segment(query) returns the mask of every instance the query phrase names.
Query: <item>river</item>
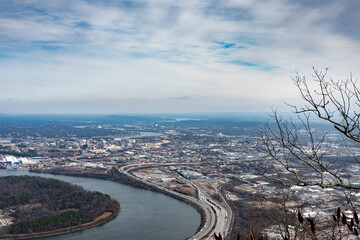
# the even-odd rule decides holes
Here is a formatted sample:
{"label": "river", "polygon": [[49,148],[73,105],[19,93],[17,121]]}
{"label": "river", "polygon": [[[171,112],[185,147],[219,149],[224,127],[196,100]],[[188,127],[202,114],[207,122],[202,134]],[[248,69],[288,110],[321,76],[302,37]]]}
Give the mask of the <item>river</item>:
{"label": "river", "polygon": [[159,193],[135,188],[106,180],[98,179],[45,174],[17,171],[12,171],[0,170],[0,176],[15,175],[25,175],[47,177],[54,178],[72,183],[83,187],[88,190],[97,191],[108,194],[120,202],[121,208],[119,215],[113,220],[103,225],[93,228],[81,231],[40,239],[49,240],[107,240],[111,239],[132,240],[170,240],[182,240],[193,235],[200,224],[200,214],[192,207],[180,201]]}

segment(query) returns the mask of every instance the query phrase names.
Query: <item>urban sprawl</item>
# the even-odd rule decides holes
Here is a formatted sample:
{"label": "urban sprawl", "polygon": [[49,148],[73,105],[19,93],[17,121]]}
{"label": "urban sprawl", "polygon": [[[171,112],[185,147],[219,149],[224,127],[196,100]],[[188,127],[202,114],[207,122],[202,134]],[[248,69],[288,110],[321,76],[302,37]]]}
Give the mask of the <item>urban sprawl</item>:
{"label": "urban sprawl", "polygon": [[[57,168],[72,169],[79,171],[97,170],[105,172],[115,168],[120,172],[143,182],[174,193],[195,199],[203,204],[203,209],[209,208],[213,218],[212,222],[207,219],[197,238],[208,236],[220,231],[223,235],[235,235],[243,217],[239,212],[245,206],[254,211],[277,206],[272,196],[280,196],[284,190],[278,184],[259,175],[256,166],[260,165],[264,167],[271,165],[276,168],[281,168],[266,154],[258,151],[261,143],[256,133],[257,126],[232,133],[231,128],[226,130],[204,126],[166,124],[160,122],[123,124],[105,124],[95,121],[67,126],[63,137],[60,132],[49,134],[37,133],[34,127],[29,133],[20,128],[16,130],[12,129],[1,134],[0,143],[0,157],[1,167],[10,171],[40,169],[44,170]],[[295,211],[301,207],[305,216],[325,218],[330,215],[339,204],[340,199],[344,199],[343,191],[334,188],[324,189],[317,187],[304,187],[292,186],[287,193],[292,195],[285,204],[290,211]],[[347,157],[349,151],[355,156],[360,155],[359,149],[353,146],[344,146],[335,143],[342,141],[340,135],[333,133],[328,138],[331,149],[326,156]],[[345,174],[351,175],[353,183],[360,182],[359,167],[353,164],[346,164],[342,170]],[[263,231],[275,236],[279,230],[275,225],[267,224]],[[12,224],[4,214],[0,218],[0,225]],[[92,135],[77,134],[78,130],[96,132]],[[50,128],[62,128],[55,124]],[[176,120],[176,124],[187,120]],[[77,131],[72,134],[71,128]]]}

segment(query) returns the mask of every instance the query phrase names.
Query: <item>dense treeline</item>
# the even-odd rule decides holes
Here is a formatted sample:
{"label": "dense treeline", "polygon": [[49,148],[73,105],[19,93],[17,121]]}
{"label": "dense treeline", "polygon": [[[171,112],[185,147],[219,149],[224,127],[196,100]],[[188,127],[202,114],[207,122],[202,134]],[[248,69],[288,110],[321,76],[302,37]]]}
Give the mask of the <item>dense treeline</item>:
{"label": "dense treeline", "polygon": [[24,153],[12,151],[5,151],[1,150],[1,145],[0,148],[0,154],[3,155],[3,154],[10,155],[18,157],[36,157],[37,155],[36,151],[35,150],[31,150],[28,152]]}
{"label": "dense treeline", "polygon": [[60,223],[65,221],[69,219],[78,217],[80,214],[79,212],[72,210],[70,210],[54,216],[50,216],[42,218],[37,220],[29,221],[22,222],[17,225],[20,227],[37,227],[52,224]]}
{"label": "dense treeline", "polygon": [[97,192],[86,191],[82,187],[58,180],[54,179],[37,177],[23,176],[10,176],[0,178],[0,209],[14,217],[17,224],[13,224],[6,228],[1,228],[1,233],[19,234],[52,231],[57,229],[69,227],[93,221],[96,218],[106,212],[116,212],[119,208],[119,203],[108,195]]}

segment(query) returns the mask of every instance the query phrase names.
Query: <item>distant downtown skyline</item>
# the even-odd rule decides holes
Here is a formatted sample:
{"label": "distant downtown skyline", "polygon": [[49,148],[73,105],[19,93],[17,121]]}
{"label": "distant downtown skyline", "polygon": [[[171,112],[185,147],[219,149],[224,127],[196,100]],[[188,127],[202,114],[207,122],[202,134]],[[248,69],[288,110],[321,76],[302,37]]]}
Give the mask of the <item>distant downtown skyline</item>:
{"label": "distant downtown skyline", "polygon": [[356,0],[304,0],[300,1],[290,0],[185,0],[181,1],[165,0],[76,0],[1,0],[0,5],[0,113],[126,113],[235,112],[270,111],[272,107],[285,111],[284,101],[296,104],[301,100],[291,80],[296,71],[311,80],[312,66],[322,70],[328,67],[329,73],[334,79],[349,77],[351,73],[355,78],[360,77],[360,39],[358,27],[360,23],[360,2]]}

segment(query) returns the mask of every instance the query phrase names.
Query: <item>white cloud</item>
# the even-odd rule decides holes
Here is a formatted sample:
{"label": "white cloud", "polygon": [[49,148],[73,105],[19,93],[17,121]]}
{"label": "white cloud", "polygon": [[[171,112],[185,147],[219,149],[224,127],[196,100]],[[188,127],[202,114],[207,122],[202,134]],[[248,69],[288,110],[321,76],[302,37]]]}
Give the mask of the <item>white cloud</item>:
{"label": "white cloud", "polygon": [[[271,1],[231,0],[218,2],[222,6],[210,5],[210,1],[193,0],[179,1],[169,1],[157,0],[143,2],[134,2],[134,6],[116,6],[117,0],[112,4],[106,4],[99,1],[38,1],[28,0],[13,6],[22,9],[22,14],[3,14],[0,18],[0,29],[5,57],[0,57],[0,69],[3,98],[16,98],[24,102],[53,100],[58,101],[82,100],[93,101],[124,101],[120,99],[146,98],[148,102],[187,96],[186,103],[172,103],[183,109],[215,108],[222,112],[227,103],[231,109],[239,107],[238,112],[247,109],[244,105],[236,102],[245,99],[269,109],[276,99],[291,99],[297,92],[292,86],[290,78],[296,69],[302,74],[310,74],[312,65],[321,68],[330,66],[330,73],[338,77],[347,76],[350,71],[359,76],[357,65],[360,59],[358,41],[335,30],[334,21],[328,19],[331,14],[338,15],[344,10],[339,2],[333,2],[325,9],[300,5],[295,2],[282,0]],[[195,99],[208,99],[200,104]],[[206,102],[213,106],[206,107]],[[133,104],[139,108],[139,103]]]}

